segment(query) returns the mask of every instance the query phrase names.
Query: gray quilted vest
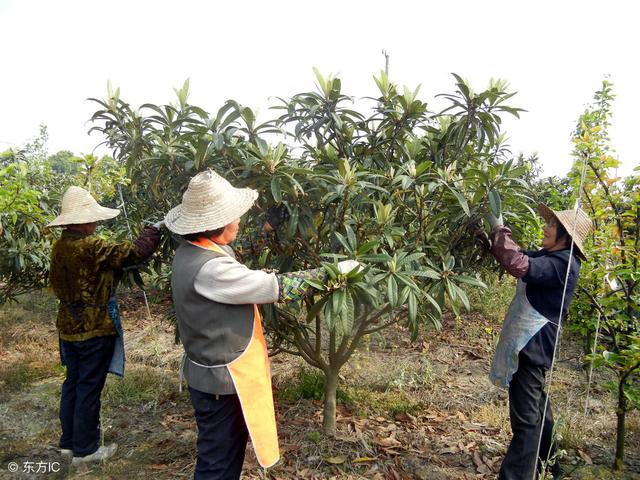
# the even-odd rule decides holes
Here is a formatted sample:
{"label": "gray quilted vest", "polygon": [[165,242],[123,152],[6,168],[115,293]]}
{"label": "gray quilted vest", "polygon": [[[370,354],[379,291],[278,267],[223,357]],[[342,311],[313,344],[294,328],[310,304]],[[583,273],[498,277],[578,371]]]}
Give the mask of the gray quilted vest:
{"label": "gray quilted vest", "polygon": [[[179,333],[187,358],[184,364],[183,371],[186,381],[191,388],[208,393],[217,394],[231,394],[236,392],[230,375],[226,367],[206,368],[224,365],[237,358],[246,348],[252,336],[254,315],[254,308],[253,304],[237,305],[224,304],[207,299],[196,292],[194,284],[196,276],[205,263],[224,254],[209,250],[184,242],[177,250],[173,261],[171,283]],[[234,257],[232,250],[228,247],[224,249]]]}

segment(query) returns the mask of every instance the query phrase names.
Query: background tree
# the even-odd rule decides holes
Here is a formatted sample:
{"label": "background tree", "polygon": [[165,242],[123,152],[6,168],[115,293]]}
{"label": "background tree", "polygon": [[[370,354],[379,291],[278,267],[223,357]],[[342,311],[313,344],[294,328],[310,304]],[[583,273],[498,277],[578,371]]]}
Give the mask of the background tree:
{"label": "background tree", "polygon": [[[117,207],[114,187],[119,182],[124,182],[124,168],[108,156],[98,159],[92,156],[76,157],[68,150],[49,156],[46,149],[47,135],[46,127],[42,126],[39,135],[32,141],[20,148],[0,153],[0,247],[0,304],[17,299],[20,295],[45,287],[48,276],[50,251],[58,229],[49,231],[44,227],[59,212],[62,195],[69,185],[80,185],[88,189],[100,200]],[[112,235],[110,231],[102,228],[103,234]]]}
{"label": "background tree", "polygon": [[608,131],[611,115],[611,104],[614,98],[611,83],[605,80],[600,90],[595,93],[594,100],[580,117],[577,128],[573,135],[575,164],[568,178],[574,193],[569,199],[576,198],[583,163],[588,165],[582,196],[584,207],[594,221],[596,229],[588,249],[588,260],[582,264],[578,296],[572,305],[574,325],[586,338],[585,349],[591,354],[597,324],[601,325],[597,354],[589,357],[595,367],[606,366],[614,372],[616,380],[605,385],[617,396],[617,430],[614,469],[622,469],[624,465],[625,421],[627,412],[640,406],[640,276],[638,265],[640,254],[640,167],[623,180],[615,175],[620,161],[613,157]]}
{"label": "background tree", "polygon": [[67,150],[63,150],[49,156],[49,162],[51,166],[52,171],[57,174],[66,175],[76,175],[78,168],[77,162],[75,160],[75,156],[72,151]]}

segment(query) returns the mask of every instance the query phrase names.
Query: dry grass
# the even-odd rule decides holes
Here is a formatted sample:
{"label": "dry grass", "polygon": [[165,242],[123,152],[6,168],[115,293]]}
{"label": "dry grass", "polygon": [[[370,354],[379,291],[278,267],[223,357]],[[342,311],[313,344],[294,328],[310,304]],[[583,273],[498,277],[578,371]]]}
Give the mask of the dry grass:
{"label": "dry grass", "polygon": [[471,417],[474,421],[485,425],[491,428],[498,429],[505,432],[510,433],[510,427],[508,409],[507,404],[500,405],[486,404],[479,407],[479,408],[472,412]]}
{"label": "dry grass", "polygon": [[[408,333],[399,327],[368,340],[342,371],[336,438],[325,438],[321,433],[321,377],[299,358],[281,355],[272,359],[283,461],[270,471],[267,478],[344,479],[434,479],[493,478],[510,437],[506,393],[490,385],[487,379],[489,360],[500,324],[481,313],[471,313],[458,320],[451,316],[445,317],[443,331],[430,333],[416,342],[410,342]],[[127,349],[127,372],[124,380],[110,376],[103,395],[103,432],[106,441],[118,441],[120,449],[112,462],[87,469],[69,471],[66,465],[61,475],[46,478],[176,479],[192,477],[195,458],[195,423],[187,393],[178,394],[177,373],[182,348],[174,344],[173,327],[161,321],[160,308],[152,307],[152,319],[134,302],[125,302],[124,320]],[[59,461],[56,445],[59,433],[57,411],[63,372],[58,365],[57,341],[50,298],[42,297],[0,310],[0,361],[0,425],[1,479],[7,461]],[[609,478],[599,466],[611,463],[615,418],[609,393],[594,388],[589,417],[582,416],[585,378],[570,340],[563,345],[563,358],[572,359],[559,363],[553,391],[554,412],[562,437],[561,446],[568,451],[563,463],[573,479]],[[640,464],[640,414],[629,414],[627,444],[629,470],[624,478],[639,478]],[[243,479],[265,478],[249,447]],[[580,453],[588,455],[597,466],[587,468]],[[606,379],[606,372],[597,372],[596,386]],[[479,471],[478,458],[491,473]]]}

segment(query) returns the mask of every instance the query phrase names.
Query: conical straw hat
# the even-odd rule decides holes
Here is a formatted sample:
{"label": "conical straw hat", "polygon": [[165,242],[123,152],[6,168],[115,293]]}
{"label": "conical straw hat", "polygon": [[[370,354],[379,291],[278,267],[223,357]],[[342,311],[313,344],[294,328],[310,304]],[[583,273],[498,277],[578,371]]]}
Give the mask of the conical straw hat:
{"label": "conical straw hat", "polygon": [[165,224],[168,229],[176,234],[183,235],[212,230],[223,227],[239,218],[251,208],[258,196],[257,191],[247,188],[235,188],[225,179],[213,171],[208,170],[198,174],[190,180],[187,190],[183,195],[182,203],[168,212],[165,218]]}
{"label": "conical straw hat", "polygon": [[113,218],[120,214],[120,210],[104,207],[98,204],[91,194],[86,190],[80,187],[72,186],[67,189],[63,196],[60,215],[47,225],[47,227],[60,226],[75,224],[91,223]]}
{"label": "conical straw hat", "polygon": [[[586,212],[579,208],[577,210],[571,210],[555,211],[543,204],[538,204],[538,210],[542,217],[547,221],[554,217],[563,225],[569,235],[573,235],[574,244],[578,251],[579,256],[586,261],[584,242],[593,227],[593,223]],[[575,233],[574,230],[574,222],[575,224]]]}

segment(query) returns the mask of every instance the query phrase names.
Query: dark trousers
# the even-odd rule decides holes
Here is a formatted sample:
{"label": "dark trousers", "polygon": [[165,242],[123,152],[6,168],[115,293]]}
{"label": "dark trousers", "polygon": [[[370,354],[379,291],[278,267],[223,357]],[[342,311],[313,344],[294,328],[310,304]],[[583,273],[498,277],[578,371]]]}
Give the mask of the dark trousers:
{"label": "dark trousers", "polygon": [[61,340],[60,344],[62,357],[67,368],[66,378],[62,386],[60,406],[60,417],[62,432],[60,443],[60,448],[73,450],[74,456],[85,456],[93,453],[99,448],[100,440],[100,398],[105,382],[114,348],[115,336],[103,336],[75,342]]}
{"label": "dark trousers", "polygon": [[[545,369],[525,362],[521,358],[518,370],[514,375],[509,386],[509,398],[510,420],[513,436],[502,464],[499,477],[500,480],[513,480],[517,479],[534,480],[534,468],[541,468],[540,462],[535,458],[540,434],[540,429],[547,395],[544,391],[545,377]],[[555,447],[552,436],[554,423],[550,403],[548,401],[540,449],[540,458],[545,461],[555,453]],[[557,463],[551,468],[554,478],[559,478],[559,467]]]}
{"label": "dark trousers", "polygon": [[194,476],[194,480],[236,480],[240,478],[248,439],[248,432],[242,411],[238,395],[214,395],[189,388],[190,396],[195,412],[198,430],[197,447],[197,462]]}

